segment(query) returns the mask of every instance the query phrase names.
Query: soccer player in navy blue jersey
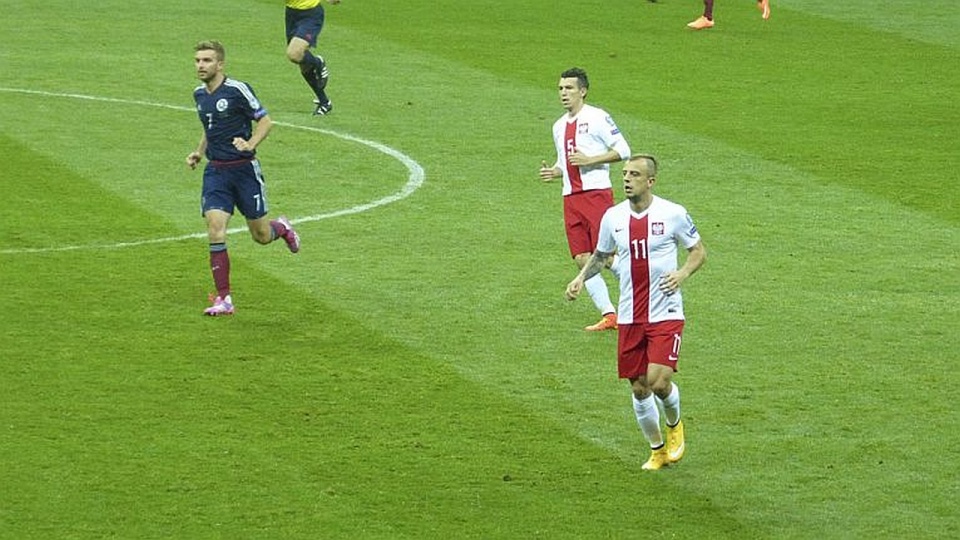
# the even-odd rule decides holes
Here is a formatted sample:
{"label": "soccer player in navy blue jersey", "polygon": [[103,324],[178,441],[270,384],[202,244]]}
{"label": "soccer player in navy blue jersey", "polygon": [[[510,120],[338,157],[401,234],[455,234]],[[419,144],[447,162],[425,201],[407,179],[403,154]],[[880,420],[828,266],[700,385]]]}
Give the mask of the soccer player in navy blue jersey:
{"label": "soccer player in navy blue jersey", "polygon": [[[321,0],[285,0],[285,19],[287,46],[286,54],[289,60],[299,66],[302,76],[316,96],[314,100],[315,108],[314,115],[325,115],[332,112],[332,103],[325,91],[330,73],[322,56],[311,52],[310,48],[316,46],[318,37],[324,26],[325,14]],[[339,4],[341,0],[325,0],[331,4]]]}
{"label": "soccer player in navy blue jersey", "polygon": [[225,50],[219,41],[201,41],[194,47],[197,75],[202,83],[193,92],[203,133],[197,148],[187,156],[186,163],[193,170],[206,155],[208,162],[204,169],[201,208],[206,222],[210,249],[210,265],[217,293],[211,297],[212,305],[203,312],[209,316],[231,315],[235,311],[230,288],[230,262],[226,244],[227,226],[235,208],[246,218],[249,230],[256,243],[267,244],[282,237],[291,252],[296,253],[301,249],[299,236],[284,216],[272,221],[267,218],[268,208],[265,186],[260,164],[256,157],[256,148],[267,136],[272,126],[271,118],[248,84],[228,77],[224,73]]}

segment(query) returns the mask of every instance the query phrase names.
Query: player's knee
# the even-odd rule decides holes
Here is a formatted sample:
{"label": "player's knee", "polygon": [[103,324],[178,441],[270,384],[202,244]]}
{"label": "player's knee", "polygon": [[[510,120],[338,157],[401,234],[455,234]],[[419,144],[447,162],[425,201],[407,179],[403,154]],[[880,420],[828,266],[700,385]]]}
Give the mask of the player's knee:
{"label": "player's knee", "polygon": [[286,55],[289,61],[297,64],[301,63],[304,57],[306,49],[294,45],[290,45],[286,51]]}
{"label": "player's knee", "polygon": [[641,379],[631,380],[631,389],[634,396],[639,400],[643,400],[650,396],[651,392],[651,388],[647,385],[645,380]]}
{"label": "player's knee", "polygon": [[271,243],[274,239],[270,231],[255,230],[251,232],[253,240],[259,244],[263,245]]}
{"label": "player's knee", "polygon": [[226,226],[218,222],[208,222],[207,231],[209,243],[222,243],[226,241]]}
{"label": "player's knee", "polygon": [[670,377],[659,377],[651,382],[651,389],[656,395],[662,399],[668,396],[672,388]]}

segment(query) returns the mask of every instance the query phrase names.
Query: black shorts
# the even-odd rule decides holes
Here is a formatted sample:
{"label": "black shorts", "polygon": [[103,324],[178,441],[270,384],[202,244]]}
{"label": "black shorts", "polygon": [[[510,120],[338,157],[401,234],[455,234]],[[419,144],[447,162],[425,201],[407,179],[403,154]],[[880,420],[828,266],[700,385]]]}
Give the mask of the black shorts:
{"label": "black shorts", "polygon": [[303,10],[286,7],[286,30],[287,44],[296,36],[308,42],[311,47],[316,47],[317,39],[322,30],[324,23],[324,10],[321,3],[315,7]]}
{"label": "black shorts", "polygon": [[220,166],[208,162],[204,170],[201,204],[202,214],[210,210],[219,210],[232,215],[236,207],[246,219],[252,220],[262,217],[268,213],[265,185],[259,161],[255,159],[251,161]]}

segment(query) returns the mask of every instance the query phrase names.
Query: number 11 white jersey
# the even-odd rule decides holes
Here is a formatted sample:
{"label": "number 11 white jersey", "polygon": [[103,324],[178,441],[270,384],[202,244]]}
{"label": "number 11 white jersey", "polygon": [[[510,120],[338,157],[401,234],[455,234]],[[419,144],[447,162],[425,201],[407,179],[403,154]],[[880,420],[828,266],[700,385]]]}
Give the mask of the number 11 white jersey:
{"label": "number 11 white jersey", "polygon": [[700,236],[685,207],[654,195],[651,205],[641,214],[634,213],[626,200],[607,210],[601,222],[597,251],[617,253],[612,270],[620,282],[620,296],[618,312],[618,324],[648,323],[684,319],[681,290],[668,294],[660,291],[659,284],[662,277],[678,268],[678,246],[690,249],[700,241]]}

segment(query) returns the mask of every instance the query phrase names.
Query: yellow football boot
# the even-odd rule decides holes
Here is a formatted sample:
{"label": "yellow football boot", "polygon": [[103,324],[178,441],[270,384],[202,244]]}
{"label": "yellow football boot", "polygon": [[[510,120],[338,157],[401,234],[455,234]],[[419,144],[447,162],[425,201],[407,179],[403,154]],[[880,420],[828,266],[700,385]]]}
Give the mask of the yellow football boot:
{"label": "yellow football boot", "polygon": [[666,447],[668,459],[672,463],[676,463],[683,457],[685,450],[685,446],[684,427],[681,419],[674,427],[667,426],[666,431]]}
{"label": "yellow football boot", "polygon": [[647,462],[642,465],[642,470],[658,470],[669,465],[670,461],[667,452],[666,446],[665,445],[651,451],[651,455]]}

